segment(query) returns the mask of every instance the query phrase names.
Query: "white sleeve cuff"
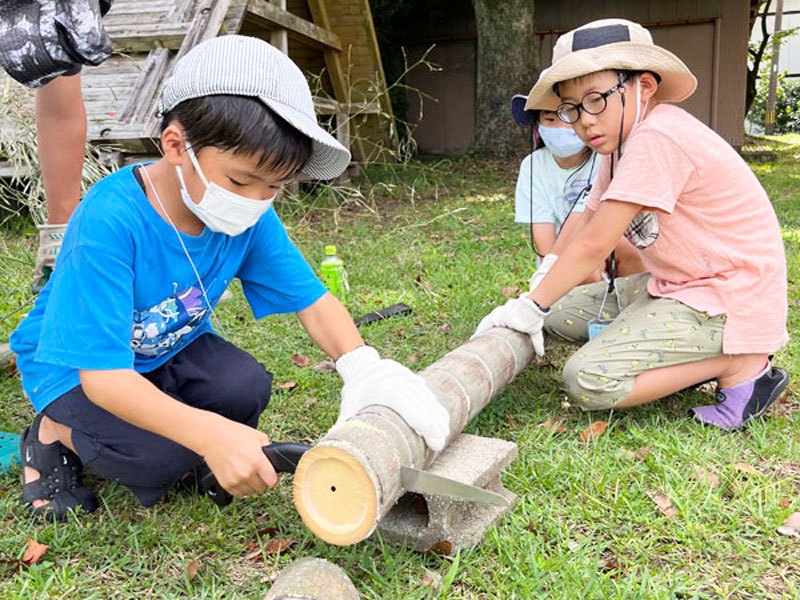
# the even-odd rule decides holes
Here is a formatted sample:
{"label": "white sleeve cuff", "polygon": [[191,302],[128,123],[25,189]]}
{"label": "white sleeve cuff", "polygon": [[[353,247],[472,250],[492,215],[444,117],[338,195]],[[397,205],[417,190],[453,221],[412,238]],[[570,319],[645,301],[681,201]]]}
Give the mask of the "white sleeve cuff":
{"label": "white sleeve cuff", "polygon": [[340,356],[335,363],[337,370],[346,384],[350,380],[357,374],[369,365],[380,361],[380,356],[377,350],[371,346],[364,345],[356,348]]}

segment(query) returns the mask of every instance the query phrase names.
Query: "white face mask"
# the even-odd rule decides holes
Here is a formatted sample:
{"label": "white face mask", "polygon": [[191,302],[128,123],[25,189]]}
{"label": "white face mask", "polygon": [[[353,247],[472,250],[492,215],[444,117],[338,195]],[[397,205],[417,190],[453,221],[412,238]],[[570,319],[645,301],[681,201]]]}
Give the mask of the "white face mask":
{"label": "white face mask", "polygon": [[175,166],[180,183],[182,199],[187,208],[205,224],[210,230],[233,236],[240,234],[257,223],[260,217],[269,209],[273,202],[276,194],[269,198],[262,200],[255,200],[243,197],[223,188],[217,184],[207,180],[201,169],[191,146],[187,142],[186,149],[191,161],[206,187],[201,203],[195,203],[192,199],[185,184],[180,166]]}
{"label": "white face mask", "polygon": [[587,147],[575,132],[572,127],[563,127],[539,125],[538,130],[540,135],[546,146],[554,156],[565,158],[573,156],[583,151]]}

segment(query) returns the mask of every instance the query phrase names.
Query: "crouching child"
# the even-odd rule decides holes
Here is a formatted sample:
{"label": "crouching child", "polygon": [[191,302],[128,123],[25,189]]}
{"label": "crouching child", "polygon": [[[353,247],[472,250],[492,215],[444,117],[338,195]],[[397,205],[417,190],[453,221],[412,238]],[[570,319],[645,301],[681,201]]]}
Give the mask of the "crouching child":
{"label": "crouching child", "polygon": [[23,498],[39,514],[62,520],[71,509],[95,510],[98,501],[81,482],[83,466],[128,487],[145,507],[157,503],[181,478],[197,469],[209,468],[223,488],[237,497],[260,493],[277,483],[277,475],[261,450],[270,438],[256,426],[269,401],[272,377],[257,360],[219,335],[212,324],[216,303],[233,278],[238,278],[255,317],[294,312],[317,346],[334,358],[344,382],[339,418],[344,420],[369,403],[391,406],[435,449],[441,449],[449,432],[449,416],[419,376],[365,344],[344,306],[324,288],[289,237],[271,205],[282,186],[298,174],[318,179],[336,178],[349,164],[350,153],[317,124],[309,87],[297,65],[263,40],[231,35],[203,42],[180,59],[162,91],[161,160],[122,169],[93,185],[70,221],[54,275],[11,339],[25,391],[38,415],[22,436]]}

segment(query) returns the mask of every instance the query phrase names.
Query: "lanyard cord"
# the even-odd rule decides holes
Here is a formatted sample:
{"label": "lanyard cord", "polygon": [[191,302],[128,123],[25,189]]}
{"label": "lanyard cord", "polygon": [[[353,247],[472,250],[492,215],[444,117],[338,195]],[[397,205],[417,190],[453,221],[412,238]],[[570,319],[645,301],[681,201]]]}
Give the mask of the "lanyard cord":
{"label": "lanyard cord", "polygon": [[167,220],[172,227],[199,283],[203,297],[210,311],[212,317],[222,333],[223,337],[227,338],[227,333],[217,316],[211,303],[201,277],[187,249],[178,229],[174,224],[169,214],[166,210],[152,181],[146,167],[142,164],[141,170],[144,174],[149,184],[154,196],[158,203]]}
{"label": "lanyard cord", "polygon": [[[532,250],[535,256],[539,257],[543,257],[536,247],[533,232],[533,196],[532,192],[533,188],[533,154],[535,150],[534,145],[534,125],[531,125],[530,148],[531,147],[529,169],[529,215],[531,220],[530,227],[530,241]],[[591,163],[588,176],[587,183],[576,196],[571,204],[564,221],[569,217],[580,199],[586,195],[591,190],[592,184],[592,174],[595,167],[596,153],[591,151]],[[586,164],[590,160],[588,155],[568,176],[562,189],[565,196],[571,180]]]}

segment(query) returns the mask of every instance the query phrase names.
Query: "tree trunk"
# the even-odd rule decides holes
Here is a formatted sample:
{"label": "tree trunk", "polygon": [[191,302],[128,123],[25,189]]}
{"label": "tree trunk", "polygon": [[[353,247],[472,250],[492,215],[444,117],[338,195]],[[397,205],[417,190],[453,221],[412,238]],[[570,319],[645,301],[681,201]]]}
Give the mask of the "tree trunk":
{"label": "tree trunk", "polygon": [[751,37],[757,20],[759,19],[762,36],[762,38],[758,48],[749,48],[749,54],[752,65],[748,67],[747,78],[745,116],[748,113],[756,96],[760,65],[769,41],[770,37],[767,27],[767,16],[771,4],[771,0],[751,0],[750,33]]}
{"label": "tree trunk", "polygon": [[478,35],[477,80],[477,105],[475,131],[475,148],[497,155],[507,155],[523,152],[529,148],[528,133],[521,130],[513,121],[510,108],[512,94],[527,94],[535,81],[539,71],[539,44],[534,32],[534,0],[471,0],[475,11]]}

